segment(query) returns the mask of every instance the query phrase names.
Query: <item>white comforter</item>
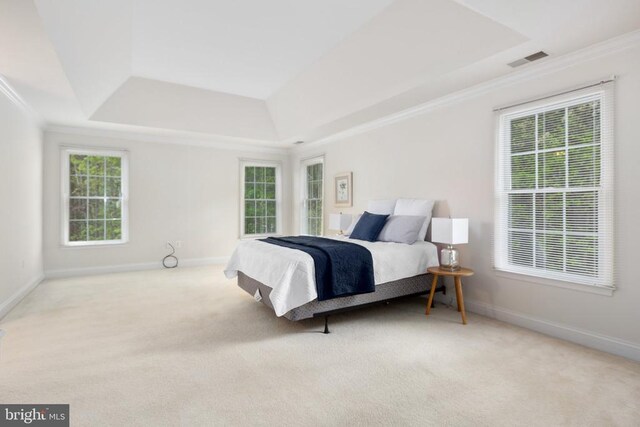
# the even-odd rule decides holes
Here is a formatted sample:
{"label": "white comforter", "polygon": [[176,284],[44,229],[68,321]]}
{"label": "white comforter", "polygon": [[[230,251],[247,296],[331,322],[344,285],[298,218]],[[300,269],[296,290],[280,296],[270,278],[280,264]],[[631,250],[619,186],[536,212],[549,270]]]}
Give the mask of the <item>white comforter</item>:
{"label": "white comforter", "polygon": [[[269,297],[278,317],[293,309],[316,299],[317,295],[315,280],[314,263],[312,257],[304,252],[255,240],[241,241],[233,254],[225,270],[226,277],[230,279],[236,277],[239,271],[273,289]],[[352,239],[347,240],[351,243],[356,243],[368,249],[372,254],[374,269],[375,284],[385,283],[425,273],[427,268],[438,265],[437,247],[429,242],[420,241],[411,245],[387,242],[370,242]],[[345,237],[334,237],[338,239],[346,239]]]}

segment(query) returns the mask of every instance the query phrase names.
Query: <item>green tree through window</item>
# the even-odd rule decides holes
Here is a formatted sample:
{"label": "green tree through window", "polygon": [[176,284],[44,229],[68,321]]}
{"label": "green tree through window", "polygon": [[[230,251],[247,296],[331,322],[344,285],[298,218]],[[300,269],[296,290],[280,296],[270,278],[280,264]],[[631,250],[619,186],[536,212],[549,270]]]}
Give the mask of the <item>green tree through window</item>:
{"label": "green tree through window", "polygon": [[118,156],[108,156],[84,154],[69,154],[68,242],[81,242],[118,241],[123,240],[122,223],[122,158]]}
{"label": "green tree through window", "polygon": [[306,165],[306,194],[304,203],[306,227],[306,233],[310,235],[322,235],[323,231],[323,163],[318,163]]}
{"label": "green tree through window", "polygon": [[603,234],[603,196],[605,189],[603,185],[603,130],[602,95],[590,95],[562,103],[511,114],[504,113],[501,120],[500,145],[499,215],[496,266],[500,269],[519,272],[539,272],[543,276],[584,283],[601,283],[609,285],[602,277],[602,243],[609,236]]}
{"label": "green tree through window", "polygon": [[244,166],[244,234],[249,235],[256,235],[273,234],[277,232],[277,172],[276,167],[264,166]]}
{"label": "green tree through window", "polygon": [[597,217],[600,155],[599,125],[600,119],[600,102],[596,100],[564,108],[541,112],[516,119],[511,121],[511,191],[509,195],[509,257],[511,263],[531,267],[563,271],[583,275],[598,276],[598,266],[597,259],[598,243],[597,229],[583,226],[584,223],[593,225]]}

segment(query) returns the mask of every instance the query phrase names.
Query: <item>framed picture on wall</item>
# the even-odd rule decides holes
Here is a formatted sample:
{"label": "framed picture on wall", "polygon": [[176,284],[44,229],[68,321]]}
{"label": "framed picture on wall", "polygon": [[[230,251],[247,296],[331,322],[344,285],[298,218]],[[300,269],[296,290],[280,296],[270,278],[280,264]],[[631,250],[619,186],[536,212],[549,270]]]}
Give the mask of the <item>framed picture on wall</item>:
{"label": "framed picture on wall", "polygon": [[335,175],[334,182],[335,186],[334,190],[335,198],[335,203],[334,203],[336,207],[351,207],[353,202],[352,201],[352,172],[346,172]]}

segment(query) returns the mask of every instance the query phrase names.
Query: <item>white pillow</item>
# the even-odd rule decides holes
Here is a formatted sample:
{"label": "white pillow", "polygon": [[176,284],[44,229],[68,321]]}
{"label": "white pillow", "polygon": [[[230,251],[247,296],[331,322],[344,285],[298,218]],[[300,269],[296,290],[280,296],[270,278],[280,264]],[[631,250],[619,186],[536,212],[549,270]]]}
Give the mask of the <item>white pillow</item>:
{"label": "white pillow", "polygon": [[418,240],[421,241],[425,240],[427,230],[431,220],[433,207],[434,207],[435,200],[413,199],[398,199],[396,203],[393,215],[427,216],[421,228],[418,236]]}
{"label": "white pillow", "polygon": [[390,200],[373,200],[368,202],[367,212],[374,214],[383,215],[393,215],[396,204],[395,198]]}
{"label": "white pillow", "polygon": [[362,214],[358,214],[354,216],[352,221],[350,225],[346,231],[344,232],[343,233],[344,236],[350,236],[354,229],[356,225],[360,218],[361,218]]}

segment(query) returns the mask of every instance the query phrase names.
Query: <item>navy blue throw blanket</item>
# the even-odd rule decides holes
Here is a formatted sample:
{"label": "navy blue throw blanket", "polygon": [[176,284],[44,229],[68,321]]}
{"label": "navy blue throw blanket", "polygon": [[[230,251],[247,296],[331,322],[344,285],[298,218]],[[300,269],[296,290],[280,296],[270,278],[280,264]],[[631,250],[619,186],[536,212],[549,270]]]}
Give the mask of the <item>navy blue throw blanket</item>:
{"label": "navy blue throw blanket", "polygon": [[303,251],[311,256],[314,261],[317,292],[319,301],[345,296],[373,292],[375,291],[373,264],[371,253],[365,248],[357,244],[331,239],[307,236],[278,237],[271,237],[261,240],[268,243]]}

